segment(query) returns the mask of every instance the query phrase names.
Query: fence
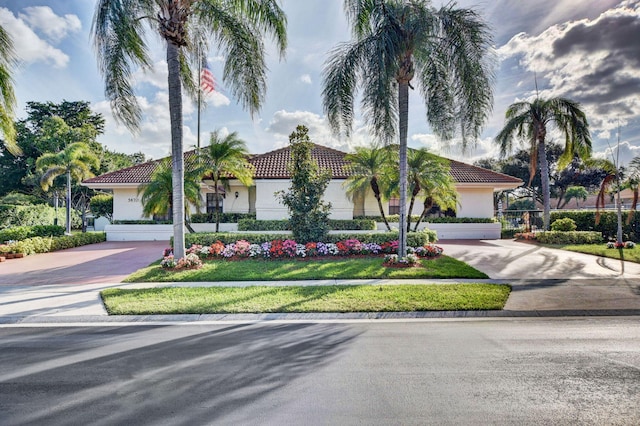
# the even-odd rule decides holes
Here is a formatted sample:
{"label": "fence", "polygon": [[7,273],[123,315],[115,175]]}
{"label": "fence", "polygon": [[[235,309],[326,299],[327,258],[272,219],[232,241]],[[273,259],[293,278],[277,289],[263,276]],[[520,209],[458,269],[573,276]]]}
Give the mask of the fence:
{"label": "fence", "polygon": [[543,228],[543,212],[540,210],[505,210],[501,211],[496,211],[495,216],[502,224],[502,229],[507,230],[520,230],[523,232],[534,232]]}

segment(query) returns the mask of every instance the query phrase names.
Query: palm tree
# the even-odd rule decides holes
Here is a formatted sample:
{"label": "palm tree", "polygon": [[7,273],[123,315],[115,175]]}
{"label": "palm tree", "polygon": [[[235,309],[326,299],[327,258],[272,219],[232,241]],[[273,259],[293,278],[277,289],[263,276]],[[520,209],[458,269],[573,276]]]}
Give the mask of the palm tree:
{"label": "palm tree", "polygon": [[[165,159],[159,163],[157,168],[153,172],[149,183],[140,185],[138,189],[138,194],[141,195],[141,200],[143,207],[143,214],[148,217],[156,215],[164,216],[173,213],[174,200],[173,195],[173,173],[170,159]],[[184,178],[184,196],[188,203],[184,204],[185,211],[188,211],[189,203],[199,207],[201,202],[200,191],[200,185],[202,173],[202,169],[194,166],[189,168],[185,171]]]}
{"label": "palm tree", "polygon": [[454,210],[457,208],[457,193],[453,179],[450,174],[450,166],[449,161],[441,157],[434,155],[424,148],[416,150],[409,150],[408,155],[408,166],[409,184],[411,195],[410,205],[407,217],[407,231],[410,226],[411,215],[416,198],[420,196],[424,198],[422,213],[415,225],[414,231],[418,231],[418,226],[433,206],[437,205],[443,210],[451,209]]}
{"label": "palm tree", "polygon": [[491,38],[486,25],[472,9],[457,9],[453,3],[436,10],[428,0],[344,0],[344,7],[352,26],[354,40],[339,45],[332,51],[324,71],[323,105],[334,132],[350,134],[354,117],[354,99],[358,86],[362,86],[363,95],[361,101],[365,118],[375,136],[386,144],[399,139],[400,202],[400,241],[398,255],[406,256],[407,146],[409,90],[415,77],[427,110],[426,118],[434,133],[444,140],[459,137],[463,147],[467,147],[470,140],[478,137],[492,107],[493,97],[491,84],[492,72]]}
{"label": "palm tree", "polygon": [[245,142],[238,137],[237,132],[230,133],[224,139],[217,130],[210,134],[210,144],[205,149],[204,155],[205,159],[204,174],[209,175],[213,181],[213,186],[215,198],[216,232],[219,232],[220,215],[219,202],[219,186],[221,183],[228,189],[228,180],[232,177],[238,180],[247,187],[253,184],[253,167],[248,161],[248,151]]}
{"label": "palm tree", "polygon": [[536,98],[533,102],[524,101],[512,104],[506,111],[506,123],[495,139],[503,156],[512,150],[514,138],[525,139],[529,146],[531,154],[530,175],[532,179],[536,172],[538,161],[540,166],[544,216],[543,222],[544,230],[549,230],[550,210],[550,199],[549,170],[546,145],[547,127],[553,124],[565,137],[563,152],[558,161],[558,167],[565,168],[575,156],[585,159],[591,156],[591,140],[587,118],[577,102],[564,98],[557,97],[549,99]]}
{"label": "palm tree", "polygon": [[192,72],[193,64],[200,64],[207,51],[200,49],[203,38],[214,41],[226,57],[223,80],[231,92],[252,115],[258,111],[266,91],[266,74],[264,36],[272,35],[282,58],[286,48],[286,17],[275,0],[98,0],[93,22],[92,32],[101,71],[106,81],[106,92],[116,119],[135,131],[139,127],[141,112],[131,85],[131,75],[135,68],[149,69],[151,65],[148,46],[143,36],[146,30],[159,35],[166,45],[173,176],[173,198],[175,205],[173,213],[174,251],[176,257],[184,257],[184,179],[182,119],[182,86],[194,97],[197,91]]}
{"label": "palm tree", "polygon": [[66,174],[66,185],[67,189],[66,194],[66,233],[71,234],[71,190],[72,180],[79,182],[83,180],[94,176],[91,169],[97,170],[99,167],[99,159],[91,151],[90,147],[86,143],[80,142],[70,143],[64,150],[57,153],[45,153],[36,160],[36,169],[43,173],[41,180],[41,186],[45,192],[52,186],[54,180],[58,177]]}
{"label": "palm tree", "polygon": [[16,143],[16,133],[13,120],[16,101],[13,87],[12,72],[16,59],[12,40],[9,34],[0,25],[0,131],[4,136],[4,144],[9,151],[16,156],[21,154],[21,150]]}
{"label": "palm tree", "polygon": [[349,176],[344,184],[347,196],[352,200],[359,195],[365,195],[369,188],[372,190],[377,202],[380,213],[388,231],[391,230],[390,226],[387,220],[382,203],[382,194],[380,186],[384,181],[385,176],[389,176],[389,171],[391,167],[390,163],[389,150],[373,146],[375,147],[357,147],[354,153],[350,153],[345,156],[345,160],[349,163],[351,168]]}

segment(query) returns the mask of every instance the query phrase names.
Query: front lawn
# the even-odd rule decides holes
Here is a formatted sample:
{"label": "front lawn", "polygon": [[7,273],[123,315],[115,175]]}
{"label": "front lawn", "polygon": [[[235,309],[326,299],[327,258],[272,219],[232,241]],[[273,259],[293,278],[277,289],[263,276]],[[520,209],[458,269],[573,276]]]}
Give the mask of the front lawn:
{"label": "front lawn", "polygon": [[608,248],[604,244],[593,244],[571,245],[551,246],[553,247],[560,248],[565,250],[589,254],[616,259],[620,259],[633,262],[640,263],[640,248],[637,246],[633,248],[626,248],[622,249]]}
{"label": "front lawn", "polygon": [[510,292],[510,286],[493,284],[430,284],[422,285],[287,286],[217,287],[172,287],[141,289],[107,289],[101,293],[108,314],[115,315],[195,314],[254,313],[382,312],[464,310],[502,310]]}
{"label": "front lawn", "polygon": [[403,279],[437,279],[460,278],[487,279],[487,275],[462,262],[447,256],[439,256],[437,259],[420,259],[421,267],[401,268],[384,267],[382,258],[378,257],[290,260],[264,260],[250,259],[238,261],[218,260],[207,260],[201,269],[190,269],[173,271],[162,269],[157,262],[130,275],[124,282],[200,282],[247,281],[307,280],[336,279],[380,279],[384,278]]}

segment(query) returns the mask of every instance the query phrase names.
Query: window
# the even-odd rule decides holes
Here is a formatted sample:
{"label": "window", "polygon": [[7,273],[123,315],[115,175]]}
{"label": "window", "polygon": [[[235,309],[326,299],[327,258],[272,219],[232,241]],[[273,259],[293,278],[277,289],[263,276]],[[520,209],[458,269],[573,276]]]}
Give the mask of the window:
{"label": "window", "polygon": [[399,208],[400,204],[399,202],[399,198],[390,198],[389,201],[389,207],[388,211],[389,215],[398,215],[400,212]]}
{"label": "window", "polygon": [[[214,193],[207,193],[206,196],[206,205],[207,213],[213,213],[215,212],[216,204],[215,200],[216,194]],[[218,208],[220,213],[224,212],[223,211],[223,204],[224,196],[221,194],[217,194],[218,198]]]}

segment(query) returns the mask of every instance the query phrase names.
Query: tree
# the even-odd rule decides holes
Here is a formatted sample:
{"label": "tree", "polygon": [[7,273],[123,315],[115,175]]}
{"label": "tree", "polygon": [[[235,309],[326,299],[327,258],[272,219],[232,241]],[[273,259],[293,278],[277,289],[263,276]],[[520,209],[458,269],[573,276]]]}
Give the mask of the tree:
{"label": "tree", "polygon": [[0,25],[0,131],[4,136],[3,144],[9,151],[15,155],[19,155],[21,152],[15,141],[16,134],[13,120],[16,101],[13,86],[12,74],[16,59],[12,40],[9,34]]}
{"label": "tree", "polygon": [[[143,214],[148,217],[172,215],[175,206],[174,199],[173,173],[170,159],[163,159],[153,172],[149,183],[143,184],[138,187],[138,194],[141,195],[141,200],[143,207]],[[187,212],[189,203],[197,206],[201,203],[200,186],[202,170],[196,166],[186,168],[184,176],[184,197],[188,203],[182,204]]]}
{"label": "tree", "polygon": [[576,199],[577,205],[579,209],[579,200],[586,201],[588,194],[587,189],[582,186],[570,186],[566,191],[564,197],[567,203],[572,199]]}
{"label": "tree", "polygon": [[219,185],[223,184],[226,190],[228,187],[228,179],[232,176],[246,186],[252,185],[253,181],[253,167],[248,161],[248,151],[245,142],[238,137],[237,132],[230,133],[224,138],[220,135],[219,131],[215,131],[210,134],[210,142],[209,146],[205,147],[204,156],[205,163],[204,168],[204,174],[210,176],[214,183],[216,227],[216,232],[219,232],[220,215],[219,202]]}
{"label": "tree", "polygon": [[389,153],[389,149],[374,147],[356,147],[355,152],[346,155],[345,159],[350,165],[351,171],[347,179],[344,184],[347,196],[352,200],[357,196],[365,196],[367,189],[371,189],[377,201],[378,207],[383,220],[388,230],[392,230],[387,220],[382,203],[382,196],[381,185],[384,185],[384,177],[389,175],[389,171],[391,168]]}
{"label": "tree", "polygon": [[57,153],[47,153],[38,158],[36,162],[36,168],[43,173],[41,180],[42,188],[46,191],[53,185],[53,181],[59,176],[66,175],[66,231],[69,235],[71,231],[71,190],[72,180],[79,182],[83,180],[95,176],[90,170],[99,168],[99,161],[90,151],[88,145],[82,142],[76,142],[70,144],[63,150]]}
{"label": "tree", "polygon": [[312,144],[308,136],[308,129],[304,126],[297,126],[296,130],[289,137],[291,148],[291,162],[288,167],[291,177],[291,184],[288,192],[282,191],[276,194],[281,201],[289,209],[290,217],[289,221],[295,241],[302,243],[323,241],[328,231],[328,218],[332,204],[324,202],[322,198],[331,178],[330,169],[320,170],[318,164],[311,156]]}
{"label": "tree", "polygon": [[100,68],[105,80],[106,92],[116,119],[134,131],[139,128],[141,112],[131,85],[131,78],[134,68],[140,67],[146,70],[151,67],[148,46],[143,37],[146,30],[159,35],[166,45],[173,176],[173,198],[175,205],[173,214],[174,250],[176,257],[184,257],[184,179],[182,119],[182,86],[195,98],[196,89],[191,64],[200,64],[206,52],[196,40],[204,38],[215,40],[226,58],[223,79],[232,94],[253,114],[259,110],[266,90],[266,74],[264,36],[273,35],[282,58],[286,48],[286,17],[275,0],[131,0],[98,0],[92,30]]}
{"label": "tree", "polygon": [[97,217],[106,217],[111,223],[113,218],[113,195],[111,194],[102,193],[94,196],[90,199],[90,208],[92,213]]}
{"label": "tree", "polygon": [[499,145],[503,157],[512,150],[514,138],[526,141],[531,152],[530,171],[531,176],[535,175],[538,161],[540,165],[540,172],[543,200],[543,224],[544,230],[549,230],[550,205],[549,167],[546,154],[547,127],[553,124],[563,135],[565,139],[563,152],[558,161],[558,166],[563,169],[576,156],[584,159],[591,156],[591,140],[587,118],[577,102],[564,98],[557,97],[549,99],[536,98],[533,102],[524,101],[511,104],[505,114],[505,125],[495,138],[495,142]]}
{"label": "tree", "polygon": [[400,241],[398,254],[402,257],[406,256],[407,147],[409,89],[415,77],[427,110],[426,118],[434,134],[447,141],[458,135],[463,147],[467,147],[471,139],[477,139],[492,107],[493,97],[491,85],[492,71],[491,39],[486,25],[473,10],[456,8],[452,3],[437,10],[426,0],[344,0],[344,7],[353,30],[353,41],[339,45],[332,51],[323,74],[323,105],[333,132],[350,134],[354,117],[354,99],[358,86],[362,87],[363,95],[361,100],[365,118],[373,133],[379,140],[387,144],[395,140],[399,140],[400,204]]}

